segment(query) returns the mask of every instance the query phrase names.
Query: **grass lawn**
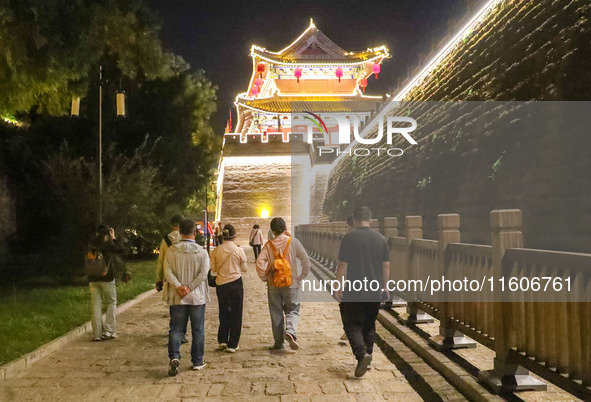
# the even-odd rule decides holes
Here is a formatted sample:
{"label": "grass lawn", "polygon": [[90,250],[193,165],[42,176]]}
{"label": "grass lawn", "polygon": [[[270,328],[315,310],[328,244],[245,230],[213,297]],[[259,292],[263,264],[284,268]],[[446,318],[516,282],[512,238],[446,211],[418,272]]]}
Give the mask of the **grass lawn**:
{"label": "grass lawn", "polygon": [[[20,287],[15,288],[9,287],[0,287],[0,365],[7,363],[25,354],[83,324],[91,319],[91,312],[90,295],[88,286]],[[127,284],[117,281],[117,301],[119,305],[152,288],[154,283],[156,261],[127,262],[127,266],[132,275],[132,280]]]}

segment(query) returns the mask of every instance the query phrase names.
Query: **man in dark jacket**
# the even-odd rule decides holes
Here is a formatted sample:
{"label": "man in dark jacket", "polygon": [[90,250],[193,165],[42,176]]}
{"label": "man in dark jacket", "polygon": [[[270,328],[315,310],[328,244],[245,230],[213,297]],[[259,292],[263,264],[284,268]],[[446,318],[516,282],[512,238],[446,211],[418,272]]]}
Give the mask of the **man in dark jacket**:
{"label": "man in dark jacket", "polygon": [[[115,313],[116,307],[116,291],[115,274],[124,263],[120,260],[120,255],[124,253],[124,249],[116,238],[114,229],[107,225],[100,225],[97,230],[97,236],[91,243],[91,247],[103,255],[109,268],[107,272],[104,276],[88,276],[92,307],[92,326],[95,341],[100,341],[106,339],[113,339],[117,337],[115,329],[116,325]],[[107,303],[106,319],[104,325],[102,321],[102,304],[104,298]]]}
{"label": "man in dark jacket", "polygon": [[344,284],[345,279],[351,283],[364,284],[370,284],[366,289],[355,285],[339,289],[336,296],[340,303],[340,311],[344,329],[358,363],[355,372],[355,377],[362,377],[366,372],[371,362],[375,336],[375,322],[377,318],[382,297],[389,297],[386,287],[390,269],[389,256],[389,248],[385,237],[375,231],[370,227],[371,215],[370,209],[362,206],[354,210],[353,219],[355,229],[346,234],[341,241],[338,258],[339,262],[336,275],[337,282]]}

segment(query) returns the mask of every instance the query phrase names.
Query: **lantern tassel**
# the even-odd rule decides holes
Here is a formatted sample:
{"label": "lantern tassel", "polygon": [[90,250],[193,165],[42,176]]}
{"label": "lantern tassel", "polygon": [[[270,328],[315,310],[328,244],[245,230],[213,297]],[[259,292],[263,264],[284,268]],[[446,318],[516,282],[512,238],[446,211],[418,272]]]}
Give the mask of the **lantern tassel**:
{"label": "lantern tassel", "polygon": [[375,79],[378,79],[378,73],[375,74]]}
{"label": "lantern tassel", "polygon": [[338,77],[339,84],[341,81],[341,77]]}
{"label": "lantern tassel", "polygon": [[299,81],[299,77],[295,77],[297,78],[297,83],[301,82]]}

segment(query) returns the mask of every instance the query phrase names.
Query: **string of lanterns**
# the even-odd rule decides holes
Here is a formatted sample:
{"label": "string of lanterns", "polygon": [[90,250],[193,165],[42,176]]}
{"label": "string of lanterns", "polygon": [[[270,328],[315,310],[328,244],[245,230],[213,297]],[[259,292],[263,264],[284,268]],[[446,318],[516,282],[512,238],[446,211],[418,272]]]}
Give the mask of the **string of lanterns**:
{"label": "string of lanterns", "polygon": [[294,71],[294,76],[296,77],[297,81],[298,84],[299,82],[299,80],[302,75],[302,69],[300,68],[296,68]]}
{"label": "string of lanterns", "polygon": [[[264,82],[262,78],[263,73],[265,73],[266,69],[266,64],[261,62],[257,64],[256,70],[259,75],[259,77],[254,80],[254,84],[251,90],[251,94],[256,97],[261,91],[262,86]],[[378,76],[381,71],[381,65],[377,62],[372,65],[372,71],[376,79],[378,79]],[[302,69],[298,67],[294,69],[294,76],[299,84],[302,75]],[[335,71],[335,75],[340,83],[344,73],[343,69],[339,66]],[[359,85],[362,89],[364,93],[366,88],[368,84],[367,79],[363,78],[359,80]]]}

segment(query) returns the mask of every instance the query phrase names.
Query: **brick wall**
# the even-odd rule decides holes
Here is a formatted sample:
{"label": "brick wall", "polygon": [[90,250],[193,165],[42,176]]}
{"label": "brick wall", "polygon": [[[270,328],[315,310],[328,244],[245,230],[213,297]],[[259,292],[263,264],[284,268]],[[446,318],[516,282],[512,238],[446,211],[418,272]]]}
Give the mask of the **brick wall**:
{"label": "brick wall", "polygon": [[[266,240],[271,218],[278,216],[284,218],[288,226],[308,222],[309,216],[310,185],[309,158],[308,154],[300,155],[263,155],[257,156],[225,156],[225,162],[221,206],[221,224],[231,224],[237,229],[237,242],[241,245],[248,245],[248,236],[253,225],[258,224],[263,232]],[[268,219],[261,218],[261,209],[266,209],[270,215]]]}
{"label": "brick wall", "polygon": [[[334,219],[344,219],[354,205],[368,204],[377,216],[424,215],[425,237],[436,236],[435,216],[440,213],[459,213],[462,217],[462,242],[489,242],[488,213],[493,208],[521,208],[524,214],[524,234],[526,246],[591,252],[591,208],[591,159],[587,152],[591,149],[591,140],[583,127],[567,131],[560,129],[560,122],[555,122],[557,130],[539,135],[535,126],[514,124],[511,113],[488,116],[488,121],[511,129],[462,134],[455,130],[460,122],[447,122],[445,128],[417,131],[419,145],[409,147],[399,142],[406,152],[402,158],[342,158],[331,172],[322,212]],[[500,3],[473,32],[468,35],[425,80],[406,96],[406,101],[452,101],[467,100],[528,101],[591,100],[591,4],[584,0],[505,0]],[[404,110],[418,121],[433,120],[424,103],[413,102]]]}

